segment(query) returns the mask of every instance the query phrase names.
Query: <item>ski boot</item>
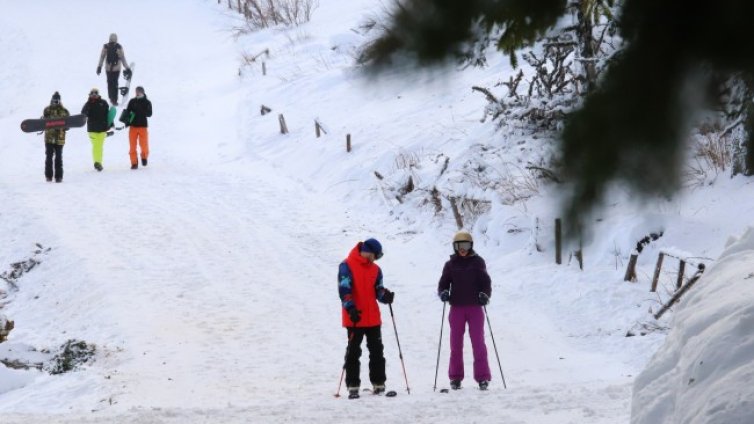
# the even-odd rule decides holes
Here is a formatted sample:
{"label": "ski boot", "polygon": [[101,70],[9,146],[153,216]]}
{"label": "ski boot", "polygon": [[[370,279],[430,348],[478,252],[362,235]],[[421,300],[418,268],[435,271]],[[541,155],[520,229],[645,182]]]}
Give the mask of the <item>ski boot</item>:
{"label": "ski boot", "polygon": [[360,396],[359,391],[359,387],[348,387],[348,399],[358,399]]}
{"label": "ski boot", "polygon": [[479,382],[479,389],[484,391],[488,390],[489,382],[489,381],[484,380]]}
{"label": "ski boot", "polygon": [[376,395],[380,395],[385,393],[386,390],[384,385],[373,385],[372,393]]}
{"label": "ski boot", "polygon": [[461,388],[461,380],[452,380],[451,379],[450,384],[451,389],[456,390],[462,389]]}

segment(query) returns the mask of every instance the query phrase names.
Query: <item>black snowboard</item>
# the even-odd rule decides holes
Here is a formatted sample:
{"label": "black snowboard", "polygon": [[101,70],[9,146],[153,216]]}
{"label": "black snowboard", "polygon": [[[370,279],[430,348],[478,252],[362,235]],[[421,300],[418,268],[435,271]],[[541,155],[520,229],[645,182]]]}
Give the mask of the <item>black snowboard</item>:
{"label": "black snowboard", "polygon": [[80,114],[62,118],[51,118],[29,119],[22,121],[21,126],[21,130],[28,133],[33,132],[37,132],[49,129],[54,129],[65,128],[65,129],[85,126],[87,119],[86,115]]}

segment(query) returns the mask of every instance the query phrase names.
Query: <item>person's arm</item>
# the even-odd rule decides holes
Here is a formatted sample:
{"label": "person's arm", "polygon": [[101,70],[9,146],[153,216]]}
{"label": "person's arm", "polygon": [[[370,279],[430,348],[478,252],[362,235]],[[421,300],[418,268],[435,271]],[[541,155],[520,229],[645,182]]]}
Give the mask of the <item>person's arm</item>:
{"label": "person's arm", "polygon": [[152,115],[152,105],[151,101],[147,100],[146,103],[146,107],[145,116],[147,117],[151,117]]}
{"label": "person's arm", "polygon": [[65,108],[63,106],[62,111],[62,116],[65,117],[69,117],[70,115],[69,111]]}
{"label": "person's arm", "polygon": [[480,282],[479,280],[480,287],[480,291],[484,293],[489,297],[491,297],[491,279],[487,271],[486,267],[486,263],[481,257],[479,258],[480,264]]}
{"label": "person's arm", "polygon": [[98,63],[97,70],[97,72],[98,76],[101,72],[101,69],[105,59],[107,52],[106,46],[103,46]]}
{"label": "person's arm", "polygon": [[375,291],[378,301],[382,303],[389,304],[393,302],[394,295],[391,291],[384,287],[383,280],[383,275],[381,270],[378,266],[378,273],[377,277],[375,281]]}
{"label": "person's arm", "polygon": [[344,309],[349,310],[356,307],[352,296],[353,285],[353,279],[352,274],[346,262],[342,262],[339,267],[338,278],[339,296]]}
{"label": "person's arm", "polygon": [[438,295],[445,291],[449,291],[451,286],[452,281],[450,269],[450,263],[449,261],[445,263],[443,269],[442,274],[438,283],[437,291]]}
{"label": "person's arm", "polygon": [[81,113],[87,116],[88,116],[89,112],[89,101],[87,101],[82,108]]}

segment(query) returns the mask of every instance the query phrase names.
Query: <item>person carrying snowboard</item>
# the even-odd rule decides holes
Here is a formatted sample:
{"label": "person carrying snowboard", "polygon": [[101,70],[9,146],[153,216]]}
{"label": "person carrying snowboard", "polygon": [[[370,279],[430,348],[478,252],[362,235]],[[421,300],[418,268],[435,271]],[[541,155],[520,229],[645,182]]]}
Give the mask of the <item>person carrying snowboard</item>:
{"label": "person carrying snowboard", "polygon": [[380,394],[385,391],[386,374],[381,333],[381,316],[377,301],[386,304],[392,304],[395,294],[384,287],[382,271],[374,262],[383,256],[382,246],[376,239],[370,238],[363,242],[359,242],[350,252],[347,258],[339,265],[338,278],[339,294],[342,307],[342,325],[347,329],[348,343],[346,351],[345,364],[346,383],[350,397],[358,397],[360,385],[360,368],[361,344],[364,337],[369,351],[369,377],[373,387],[373,393]]}
{"label": "person carrying snowboard", "polygon": [[107,134],[106,133],[111,124],[108,124],[108,116],[109,106],[106,101],[102,99],[97,88],[94,88],[90,91],[88,99],[82,109],[81,113],[87,116],[87,129],[92,145],[92,152],[94,164],[94,168],[98,171],[102,171],[103,149],[104,141]]}
{"label": "person carrying snowboard", "polygon": [[132,73],[127,63],[123,48],[117,41],[117,34],[113,33],[109,37],[109,42],[103,45],[96,71],[97,75],[101,74],[103,62],[105,65],[105,69],[107,78],[108,94],[111,103],[114,107],[118,105],[118,90],[121,65],[125,68],[124,73],[124,79],[130,80]]}
{"label": "person carrying snowboard", "polygon": [[[65,141],[66,133],[67,129],[63,128],[49,129],[45,130],[45,176],[47,182],[52,182],[54,177],[56,183],[61,183],[63,178],[63,171],[62,152]],[[46,119],[53,118],[64,118],[70,116],[69,111],[62,105],[60,94],[56,91],[52,96],[49,106],[45,107],[42,117]],[[54,160],[54,169],[53,166],[53,158]]]}
{"label": "person carrying snowboard", "polygon": [[137,142],[139,146],[142,166],[147,166],[149,153],[148,134],[148,117],[152,117],[152,104],[147,98],[143,87],[137,86],[135,92],[135,98],[130,100],[126,109],[126,113],[130,118],[126,125],[130,126],[129,135],[130,148],[129,153],[131,164],[131,169],[138,169]]}
{"label": "person carrying snowboard", "polygon": [[474,377],[482,391],[487,389],[491,376],[484,337],[484,311],[482,306],[487,304],[491,295],[491,279],[487,272],[485,262],[473,249],[473,238],[468,232],[460,231],[454,236],[452,245],[455,252],[445,264],[438,285],[438,295],[442,301],[450,303],[449,321],[450,331],[450,347],[449,376],[451,388],[457,390],[461,388],[461,383],[464,378],[463,350],[465,329],[468,323],[474,361],[473,360]]}

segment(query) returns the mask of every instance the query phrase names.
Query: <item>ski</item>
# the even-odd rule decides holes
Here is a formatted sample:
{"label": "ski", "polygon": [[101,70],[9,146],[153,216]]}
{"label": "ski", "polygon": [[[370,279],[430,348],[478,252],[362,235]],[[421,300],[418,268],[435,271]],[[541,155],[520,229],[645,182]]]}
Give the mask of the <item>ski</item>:
{"label": "ski", "polygon": [[379,393],[374,393],[372,389],[368,388],[365,388],[362,390],[376,396],[380,396],[393,397],[397,396],[397,392],[393,390],[388,391]]}

